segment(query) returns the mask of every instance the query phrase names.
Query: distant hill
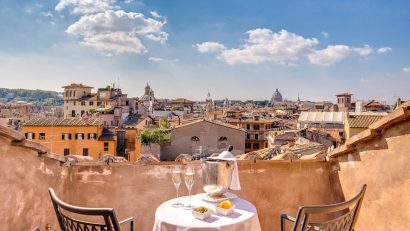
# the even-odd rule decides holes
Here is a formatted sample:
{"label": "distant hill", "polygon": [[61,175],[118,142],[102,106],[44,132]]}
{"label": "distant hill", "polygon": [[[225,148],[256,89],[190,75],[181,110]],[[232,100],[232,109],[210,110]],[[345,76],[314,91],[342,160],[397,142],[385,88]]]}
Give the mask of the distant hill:
{"label": "distant hill", "polygon": [[20,101],[24,101],[38,105],[49,106],[59,106],[63,104],[63,100],[61,96],[60,97],[61,93],[53,91],[38,90],[20,89],[14,89],[0,88],[0,102],[7,103],[17,102]]}

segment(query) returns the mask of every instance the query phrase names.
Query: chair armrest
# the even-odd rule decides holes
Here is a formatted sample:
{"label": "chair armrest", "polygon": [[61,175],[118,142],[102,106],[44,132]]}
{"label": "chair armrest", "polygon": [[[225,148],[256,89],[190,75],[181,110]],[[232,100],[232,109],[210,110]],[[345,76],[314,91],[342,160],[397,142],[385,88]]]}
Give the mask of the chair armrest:
{"label": "chair armrest", "polygon": [[128,218],[119,222],[120,226],[121,225],[125,224],[130,223],[130,230],[133,231],[134,231],[134,217],[129,217],[131,218]]}
{"label": "chair armrest", "polygon": [[296,220],[296,219],[286,214],[282,214],[281,217],[281,219],[285,219],[291,221],[291,222],[295,222]]}
{"label": "chair armrest", "polygon": [[285,220],[291,221],[291,222],[295,223],[296,219],[286,214],[282,214],[281,217],[281,231],[285,231]]}

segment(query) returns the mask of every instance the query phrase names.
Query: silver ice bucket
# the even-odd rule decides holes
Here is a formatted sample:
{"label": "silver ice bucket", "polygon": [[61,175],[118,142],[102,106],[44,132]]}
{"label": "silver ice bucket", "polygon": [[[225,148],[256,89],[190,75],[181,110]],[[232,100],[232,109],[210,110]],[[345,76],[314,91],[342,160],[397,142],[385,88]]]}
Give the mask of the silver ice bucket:
{"label": "silver ice bucket", "polygon": [[203,160],[201,164],[202,170],[202,175],[204,188],[203,188],[205,192],[209,194],[220,193],[224,193],[228,190],[231,183],[233,168],[234,170],[234,163],[227,161]]}

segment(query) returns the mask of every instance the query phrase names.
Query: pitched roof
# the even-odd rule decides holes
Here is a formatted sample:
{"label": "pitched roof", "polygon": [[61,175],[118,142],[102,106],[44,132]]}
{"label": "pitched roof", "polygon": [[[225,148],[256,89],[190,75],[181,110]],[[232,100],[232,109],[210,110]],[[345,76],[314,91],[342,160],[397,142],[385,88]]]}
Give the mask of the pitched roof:
{"label": "pitched roof", "polygon": [[98,119],[92,119],[72,118],[65,119],[61,118],[34,118],[36,119],[32,119],[22,125],[27,127],[30,126],[38,126],[42,127],[55,126],[97,126],[102,125],[102,121]]}
{"label": "pitched roof", "polygon": [[365,107],[373,106],[384,107],[384,105],[377,101],[373,100],[371,101],[364,106]]}
{"label": "pitched roof", "polygon": [[348,123],[351,128],[367,128],[372,124],[380,119],[384,117],[385,116],[369,115],[353,115],[355,116],[349,115],[347,119],[348,119]]}
{"label": "pitched roof", "polygon": [[213,124],[222,126],[233,129],[243,131],[245,132],[245,130],[236,126],[221,122],[217,121],[211,121],[204,118],[203,118],[190,123],[188,123],[181,125],[177,126],[174,128],[172,129],[177,129],[188,126],[198,123],[202,122],[206,122],[211,123]]}
{"label": "pitched roof", "polygon": [[344,145],[338,147],[327,155],[332,158],[345,154],[355,152],[357,144],[374,139],[380,136],[385,132],[387,128],[394,126],[394,125],[410,119],[410,101],[408,101],[403,104],[397,109],[388,115],[380,119],[374,123],[370,125],[368,129],[350,138],[346,141]]}

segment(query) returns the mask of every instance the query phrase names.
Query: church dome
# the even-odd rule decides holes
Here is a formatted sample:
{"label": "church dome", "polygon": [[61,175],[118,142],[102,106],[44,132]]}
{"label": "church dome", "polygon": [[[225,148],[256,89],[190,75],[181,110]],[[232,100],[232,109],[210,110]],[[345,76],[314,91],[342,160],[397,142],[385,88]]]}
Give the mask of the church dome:
{"label": "church dome", "polygon": [[277,88],[276,90],[272,96],[272,97],[271,101],[274,102],[283,102],[282,94],[278,91],[278,90]]}

